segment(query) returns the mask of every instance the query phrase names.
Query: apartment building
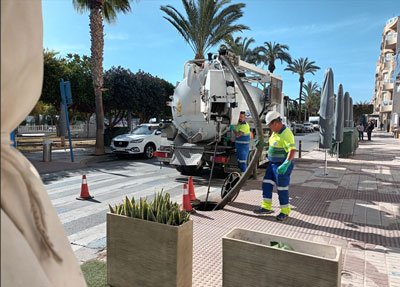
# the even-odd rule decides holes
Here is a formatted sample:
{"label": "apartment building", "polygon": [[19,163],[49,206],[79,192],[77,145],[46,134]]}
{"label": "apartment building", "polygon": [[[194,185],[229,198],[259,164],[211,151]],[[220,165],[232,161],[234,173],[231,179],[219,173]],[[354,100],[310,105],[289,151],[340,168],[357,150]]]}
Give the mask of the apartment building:
{"label": "apartment building", "polygon": [[378,128],[382,122],[383,124],[383,128],[388,131],[393,131],[393,127],[399,127],[400,103],[400,37],[398,37],[398,31],[400,31],[400,15],[387,20],[383,32],[379,59],[376,64],[375,85],[374,95],[371,102],[374,106],[374,115],[379,115]]}

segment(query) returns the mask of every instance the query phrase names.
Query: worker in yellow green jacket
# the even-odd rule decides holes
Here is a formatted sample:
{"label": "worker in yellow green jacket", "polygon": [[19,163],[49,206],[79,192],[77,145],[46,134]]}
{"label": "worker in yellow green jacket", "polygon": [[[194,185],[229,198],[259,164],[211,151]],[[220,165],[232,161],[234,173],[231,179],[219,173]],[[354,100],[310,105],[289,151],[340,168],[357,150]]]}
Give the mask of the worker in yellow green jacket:
{"label": "worker in yellow green jacket", "polygon": [[268,158],[269,162],[262,184],[263,194],[263,198],[261,206],[259,209],[254,210],[254,214],[269,214],[273,213],[272,209],[272,193],[274,185],[276,185],[280,204],[280,213],[275,217],[279,222],[288,218],[290,212],[289,197],[289,189],[290,178],[294,165],[294,158],[296,151],[295,143],[293,134],[290,129],[283,124],[279,113],[271,110],[266,116],[266,122],[268,126],[273,132],[269,140]]}
{"label": "worker in yellow green jacket", "polygon": [[[240,113],[238,125],[236,127],[233,131],[235,135],[235,146],[237,153],[238,166],[239,166],[242,175],[246,170],[247,168],[247,160],[249,152],[250,140],[250,128],[249,124],[245,121],[245,113],[246,112],[242,111]],[[233,128],[231,125],[231,129]]]}

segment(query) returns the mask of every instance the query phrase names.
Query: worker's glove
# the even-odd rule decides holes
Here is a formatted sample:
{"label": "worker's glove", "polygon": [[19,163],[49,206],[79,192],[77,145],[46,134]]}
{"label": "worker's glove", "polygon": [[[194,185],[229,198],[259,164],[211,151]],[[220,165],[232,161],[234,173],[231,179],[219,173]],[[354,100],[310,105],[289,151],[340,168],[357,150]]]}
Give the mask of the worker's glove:
{"label": "worker's glove", "polygon": [[278,173],[282,175],[286,173],[287,170],[291,163],[289,160],[285,160],[277,169]]}
{"label": "worker's glove", "polygon": [[231,131],[234,131],[235,129],[234,125],[230,124],[230,127]]}
{"label": "worker's glove", "polygon": [[230,138],[228,137],[223,137],[224,140],[228,142],[230,141]]}

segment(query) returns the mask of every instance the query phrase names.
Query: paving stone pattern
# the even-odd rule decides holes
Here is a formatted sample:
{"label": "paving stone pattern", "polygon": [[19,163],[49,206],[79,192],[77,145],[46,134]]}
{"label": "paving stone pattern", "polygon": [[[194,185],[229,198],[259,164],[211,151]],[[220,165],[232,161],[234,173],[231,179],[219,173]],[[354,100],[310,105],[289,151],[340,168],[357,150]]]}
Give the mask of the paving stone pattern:
{"label": "paving stone pattern", "polygon": [[[324,152],[315,150],[296,160],[290,187],[290,194],[292,211],[288,220],[282,223],[276,221],[272,215],[256,216],[251,211],[260,205],[262,173],[258,180],[249,181],[240,193],[235,202],[228,205],[222,210],[213,212],[199,212],[192,216],[194,223],[194,235],[193,286],[222,286],[222,237],[233,228],[237,227],[272,233],[283,236],[341,246],[343,254],[342,286],[400,286],[400,141],[392,138],[387,133],[374,133],[373,142],[361,142],[356,154],[352,158],[341,159],[337,162],[335,157],[328,156],[328,175],[324,176]],[[273,208],[278,214],[279,206],[277,194],[273,194]]]}

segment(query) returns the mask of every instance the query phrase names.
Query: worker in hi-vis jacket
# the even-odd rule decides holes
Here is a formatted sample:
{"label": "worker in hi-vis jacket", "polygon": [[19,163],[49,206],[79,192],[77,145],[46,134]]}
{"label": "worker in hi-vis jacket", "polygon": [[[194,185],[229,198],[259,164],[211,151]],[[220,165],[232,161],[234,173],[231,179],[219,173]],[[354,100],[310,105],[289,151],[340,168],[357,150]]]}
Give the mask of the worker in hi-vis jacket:
{"label": "worker in hi-vis jacket", "polygon": [[290,212],[289,199],[289,186],[291,173],[294,166],[294,158],[296,150],[294,138],[293,134],[290,129],[283,124],[279,113],[275,111],[270,111],[266,116],[266,123],[273,133],[269,139],[269,144],[268,155],[269,163],[262,183],[263,197],[261,208],[254,210],[254,214],[269,214],[273,213],[272,209],[272,196],[273,186],[276,185],[280,204],[280,214],[275,217],[279,221],[287,219]]}
{"label": "worker in hi-vis jacket", "polygon": [[238,166],[239,166],[241,172],[241,176],[246,171],[247,167],[247,160],[249,152],[250,140],[250,128],[249,124],[245,121],[245,112],[241,110],[238,124],[234,130],[232,125],[231,124],[231,129],[233,130],[235,137],[235,146],[237,153]]}

